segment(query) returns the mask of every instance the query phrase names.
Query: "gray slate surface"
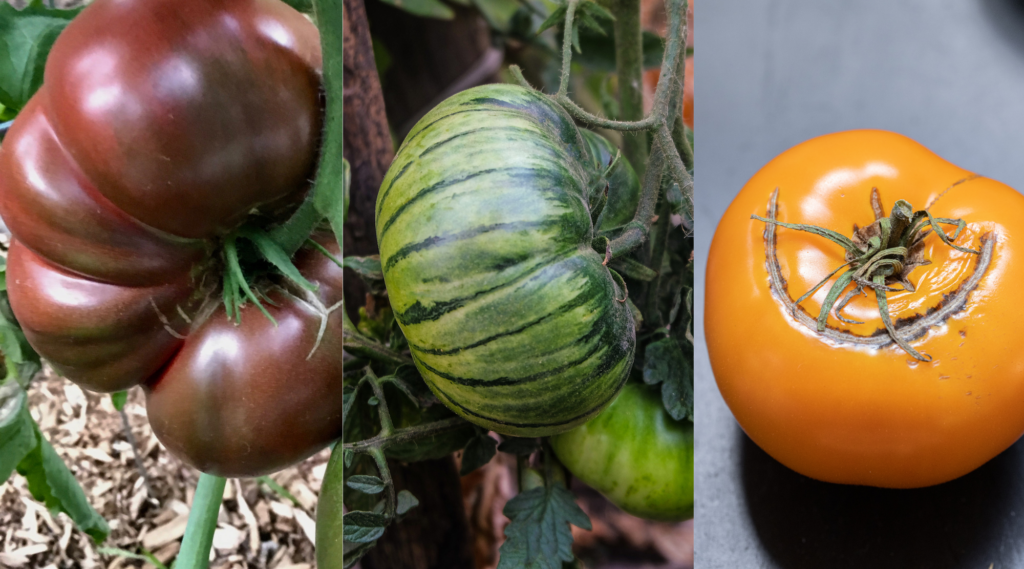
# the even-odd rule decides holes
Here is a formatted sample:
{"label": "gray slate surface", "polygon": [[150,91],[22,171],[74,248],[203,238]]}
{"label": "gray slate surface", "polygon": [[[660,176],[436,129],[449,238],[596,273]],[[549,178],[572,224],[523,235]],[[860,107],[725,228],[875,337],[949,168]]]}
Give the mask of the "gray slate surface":
{"label": "gray slate surface", "polygon": [[[704,262],[716,224],[735,194],[758,168],[788,147],[823,133],[855,128],[883,128],[909,135],[954,163],[1024,190],[1024,0],[706,0],[696,3],[696,77],[697,331],[703,328]],[[1024,441],[972,474],[944,485],[923,490],[897,491],[838,486],[815,482],[789,471],[757,448],[739,429],[715,386],[703,338],[699,333],[696,348],[697,451],[696,568],[989,568],[1024,567]]]}

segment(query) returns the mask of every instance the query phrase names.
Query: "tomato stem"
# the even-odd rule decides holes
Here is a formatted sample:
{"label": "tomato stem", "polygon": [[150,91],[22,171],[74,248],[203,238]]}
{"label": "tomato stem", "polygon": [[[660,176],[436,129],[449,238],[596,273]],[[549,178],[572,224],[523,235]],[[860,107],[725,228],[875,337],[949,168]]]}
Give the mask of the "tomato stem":
{"label": "tomato stem", "polygon": [[[909,341],[922,335],[932,326],[940,324],[966,306],[968,294],[975,289],[990,265],[997,237],[992,231],[981,236],[981,248],[977,251],[954,243],[966,227],[964,219],[936,218],[927,209],[916,211],[904,200],[897,201],[889,217],[885,217],[878,188],[872,188],[871,203],[877,221],[864,228],[855,227],[852,239],[829,229],[811,225],[780,222],[776,219],[778,192],[778,187],[771,194],[766,217],[754,215],[750,217],[766,224],[764,239],[770,286],[795,319],[820,334],[833,340],[867,346],[880,347],[893,342],[914,358],[926,362],[931,361],[931,356],[920,353],[909,345]],[[978,261],[973,272],[953,294],[947,295],[940,306],[923,316],[910,319],[902,326],[893,323],[888,310],[887,293],[902,290],[914,291],[914,286],[908,278],[912,269],[931,262],[923,258],[924,240],[930,231],[956,251],[978,255]],[[847,262],[837,268],[794,302],[790,299],[777,257],[776,233],[779,226],[824,237],[845,248]],[[828,314],[834,310],[837,319],[847,323],[862,323],[842,317],[841,311],[855,295],[863,293],[868,287],[875,292],[880,317],[887,332],[884,336],[861,336],[827,326]],[[812,319],[799,305],[844,269],[830,289],[816,319]],[[957,225],[954,235],[948,235],[939,225]],[[955,182],[953,187],[977,176]],[[895,283],[901,284],[902,288],[891,287]]]}
{"label": "tomato stem", "polygon": [[406,428],[394,429],[391,434],[386,436],[379,434],[372,438],[350,443],[344,443],[342,448],[357,453],[366,453],[372,448],[379,448],[383,450],[391,446],[432,437],[462,428],[467,424],[465,419],[457,417],[441,420]]}
{"label": "tomato stem", "polygon": [[201,473],[198,481],[181,548],[174,565],[176,569],[204,569],[209,566],[209,555],[214,533],[227,479],[207,474]]}
{"label": "tomato stem", "polygon": [[311,194],[319,206],[318,210],[327,217],[343,252],[342,242],[344,215],[344,189],[346,185],[346,163],[343,157],[344,119],[344,63],[343,59],[344,33],[344,3],[338,0],[312,0],[320,36],[323,58],[323,81],[326,98],[326,109],[324,125],[324,135],[319,164]]}

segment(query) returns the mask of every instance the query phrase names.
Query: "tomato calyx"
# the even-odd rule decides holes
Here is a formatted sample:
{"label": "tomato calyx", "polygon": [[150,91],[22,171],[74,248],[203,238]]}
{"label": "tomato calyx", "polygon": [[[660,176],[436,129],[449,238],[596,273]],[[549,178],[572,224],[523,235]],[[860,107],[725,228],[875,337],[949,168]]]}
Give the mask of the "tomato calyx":
{"label": "tomato calyx", "polygon": [[321,315],[324,327],[327,317],[333,309],[324,306],[314,294],[318,287],[303,276],[292,260],[293,256],[304,243],[312,246],[340,267],[343,263],[334,257],[328,250],[311,238],[323,222],[323,215],[316,210],[312,199],[307,198],[286,221],[267,230],[257,221],[250,221],[225,236],[218,247],[222,263],[221,274],[223,301],[228,317],[240,322],[240,308],[246,302],[251,302],[276,326],[276,322],[261,301],[270,302],[263,290],[265,281],[276,285],[274,277],[283,277],[285,284],[295,291],[297,295],[315,307]]}
{"label": "tomato calyx", "polygon": [[[879,347],[893,342],[917,360],[928,362],[932,360],[930,355],[920,353],[909,345],[909,341],[920,337],[932,326],[940,324],[966,305],[968,295],[978,284],[990,265],[996,239],[993,232],[982,234],[980,251],[960,246],[954,243],[966,227],[966,220],[934,217],[928,210],[938,198],[925,209],[916,211],[904,200],[897,200],[888,218],[884,213],[878,188],[872,188],[871,203],[876,219],[871,225],[861,228],[854,225],[853,237],[849,238],[835,231],[812,225],[780,222],[776,219],[778,192],[777,187],[771,194],[766,217],[754,215],[750,217],[766,224],[764,236],[766,260],[770,275],[770,286],[795,319],[820,334],[837,341]],[[888,310],[887,292],[915,291],[908,275],[914,268],[931,263],[923,257],[924,237],[933,232],[948,246],[961,252],[978,255],[978,261],[973,272],[954,293],[946,297],[942,304],[924,315],[893,323]],[[823,236],[846,249],[846,261],[795,301],[790,298],[776,253],[776,230],[778,226]],[[826,322],[831,311],[839,321],[852,324],[864,324],[842,316],[843,309],[858,294],[866,294],[866,288],[875,292],[881,319],[887,334],[866,337],[829,327]],[[828,292],[816,319],[811,318],[799,305],[842,271]],[[939,225],[954,225],[958,228],[949,236]],[[978,177],[972,176],[955,182],[950,188]]]}

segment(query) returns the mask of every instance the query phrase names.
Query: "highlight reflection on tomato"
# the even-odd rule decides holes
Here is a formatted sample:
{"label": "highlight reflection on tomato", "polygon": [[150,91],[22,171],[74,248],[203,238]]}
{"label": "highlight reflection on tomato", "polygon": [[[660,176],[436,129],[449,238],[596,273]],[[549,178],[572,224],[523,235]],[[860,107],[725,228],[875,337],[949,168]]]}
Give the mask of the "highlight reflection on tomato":
{"label": "highlight reflection on tomato", "polygon": [[[779,461],[800,473],[823,481],[897,488],[929,486],[967,474],[1008,447],[1024,433],[1024,354],[1017,342],[1024,333],[1024,306],[1013,293],[1024,276],[1018,234],[1024,231],[1024,197],[1010,187],[952,165],[912,140],[890,132],[865,130],[837,133],[812,139],[779,155],[750,179],[724,215],[713,240],[707,268],[705,330],[714,373],[724,399],[751,439]],[[943,218],[963,218],[967,226],[954,244],[983,252],[980,256],[948,246],[933,231],[924,238],[921,253],[931,263],[914,267],[907,275],[913,290],[886,292],[888,309],[900,337],[931,361],[919,360],[892,342],[883,325],[873,289],[853,297],[841,312],[847,323],[830,311],[824,335],[806,323],[816,319],[834,278],[792,311],[786,307],[847,261],[844,249],[824,237],[759,221],[750,216],[768,217],[769,198],[777,188],[777,221],[818,226],[848,236],[876,220],[870,200],[875,188],[887,215],[898,199]],[[770,283],[773,251],[780,278]],[[951,236],[955,227],[942,226]]]}

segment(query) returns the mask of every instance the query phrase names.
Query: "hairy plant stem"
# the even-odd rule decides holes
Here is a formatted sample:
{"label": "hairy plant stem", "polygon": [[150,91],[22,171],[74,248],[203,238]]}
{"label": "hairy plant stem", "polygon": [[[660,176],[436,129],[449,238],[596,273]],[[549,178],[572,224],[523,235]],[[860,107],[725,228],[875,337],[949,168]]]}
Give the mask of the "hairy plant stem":
{"label": "hairy plant stem", "polygon": [[376,376],[367,368],[367,372],[359,383],[368,382],[370,385],[378,402],[377,406],[381,428],[380,435],[387,437],[394,431],[393,421],[392,421],[383,388],[383,386]]}
{"label": "hairy plant stem", "polygon": [[[373,360],[396,365],[413,364],[412,359],[377,342],[370,340],[358,333],[344,326],[343,331],[343,343],[348,351]],[[357,350],[350,350],[354,348]]]}
{"label": "hairy plant stem", "polygon": [[466,421],[458,416],[451,418],[406,428],[395,429],[388,435],[379,434],[371,438],[355,442],[343,444],[343,449],[358,453],[366,453],[375,447],[384,450],[391,446],[434,436],[459,429],[466,425]]}
{"label": "hairy plant stem", "polygon": [[[650,327],[657,329],[666,324],[662,319],[662,314],[656,309],[661,287],[662,269],[669,236],[671,229],[671,205],[662,197],[662,203],[652,233],[649,266],[657,272],[657,276],[650,282],[645,284],[642,313],[651,317]],[[690,167],[692,167],[693,154],[685,135],[685,130],[675,129],[671,136],[659,136],[656,140],[663,148],[674,146],[680,154],[669,157],[681,161],[678,165],[671,167],[672,181],[679,185],[681,178],[686,186],[680,185],[685,201],[689,206],[689,213],[692,219],[692,206],[693,182],[679,156],[689,156]],[[681,88],[674,89],[670,104],[668,122],[674,125],[682,125],[682,105],[683,93]],[[679,62],[679,72],[675,80],[681,83],[685,72],[685,57],[680,57]],[[662,186],[663,194],[669,184],[663,181]],[[667,128],[658,129],[659,134],[663,133]],[[681,12],[686,13],[685,1]]]}
{"label": "hairy plant stem", "polygon": [[[344,6],[341,0],[313,0],[313,5],[320,36],[323,59],[323,81],[326,97],[326,110],[324,124],[324,133],[319,165],[311,195],[315,197],[323,193],[342,199],[345,176],[345,166],[343,154],[344,122],[344,105],[343,92],[344,88],[343,29]],[[338,243],[343,249],[341,229],[332,223]],[[295,246],[296,251],[301,243]]]}
{"label": "hairy plant stem", "polygon": [[[654,218],[665,168],[683,193],[688,204],[692,204],[693,182],[680,155],[677,143],[672,137],[676,116],[680,113],[682,81],[680,73],[686,69],[682,51],[686,43],[685,2],[681,0],[666,0],[670,20],[660,79],[656,89],[654,107],[650,116],[640,120],[626,121],[608,121],[587,113],[566,96],[571,53],[571,26],[578,3],[572,0],[567,6],[566,19],[567,24],[563,39],[563,66],[559,92],[555,96],[556,101],[577,119],[589,124],[622,131],[655,129],[654,145],[647,160],[646,137],[638,139],[644,144],[643,161],[638,162],[629,153],[630,137],[626,138],[626,154],[638,172],[643,172],[642,193],[637,211],[633,219],[619,236],[605,243],[607,261],[631,252],[647,240]],[[621,97],[633,97],[627,92],[633,87],[640,95],[640,114],[642,110],[641,74],[642,70],[642,46],[640,39],[639,5],[636,0],[616,0],[612,7],[616,20],[616,44],[620,94],[625,114],[628,103]],[[624,20],[633,24],[637,46],[633,46],[633,34],[623,31],[621,38],[619,28],[624,25]],[[518,81],[526,83],[518,69],[512,69]],[[629,116],[641,116],[632,109]],[[630,80],[633,75],[636,79],[635,84]],[[688,153],[692,161],[692,151]]]}
{"label": "hairy plant stem", "polygon": [[[586,125],[626,132],[653,130],[666,123],[673,90],[681,88],[681,83],[673,80],[677,72],[679,59],[683,57],[687,34],[684,5],[681,0],[666,0],[669,16],[669,26],[665,50],[660,72],[660,79],[654,95],[654,102],[651,114],[644,118],[634,121],[622,121],[612,120],[592,114],[580,107],[567,96],[551,96],[573,117]],[[511,66],[510,70],[517,82],[526,88],[532,88],[523,76],[521,70],[516,66]],[[563,34],[563,55],[566,51],[566,44],[571,42],[571,33]],[[576,9],[576,4],[567,6],[567,15]],[[563,73],[569,64],[563,63]],[[637,34],[641,33],[638,28]]]}
{"label": "hairy plant stem", "polygon": [[578,6],[579,0],[568,0],[565,18],[564,29],[564,34],[571,41],[566,41],[563,37],[562,55],[562,63],[559,87],[556,97],[567,97],[571,67],[572,53],[572,44],[571,39],[576,10]]}
{"label": "hairy plant stem", "polygon": [[377,466],[381,481],[386,489],[387,494],[384,515],[390,519],[395,517],[397,508],[397,500],[395,487],[387,460],[382,448],[376,447],[368,450],[367,452],[373,459]]}
{"label": "hairy plant stem", "polygon": [[[640,19],[640,0],[613,0],[611,13],[616,17],[613,25],[616,56],[616,71],[618,82],[620,113],[621,120],[636,121],[643,119],[643,64],[642,31]],[[641,177],[648,162],[649,148],[648,137],[642,134],[623,136],[623,153]],[[678,3],[679,0],[668,0],[669,3]],[[675,67],[673,60],[673,72]]]}

